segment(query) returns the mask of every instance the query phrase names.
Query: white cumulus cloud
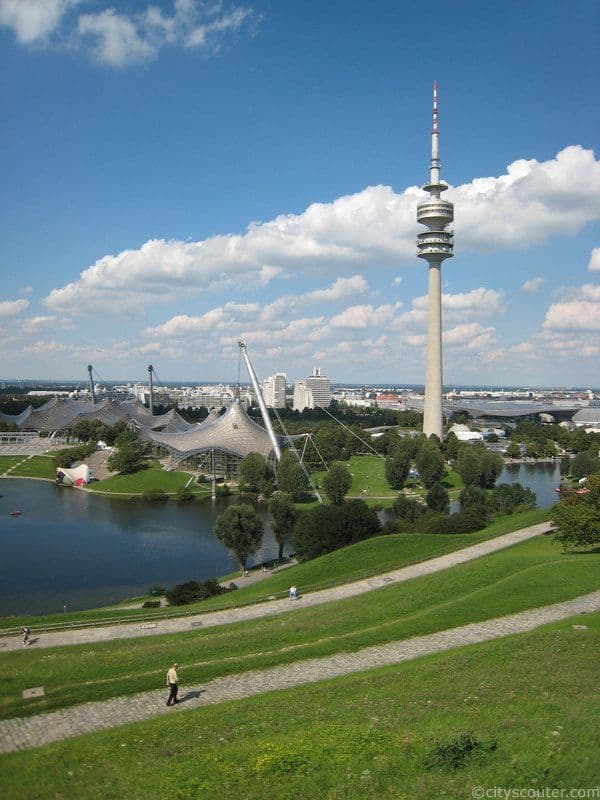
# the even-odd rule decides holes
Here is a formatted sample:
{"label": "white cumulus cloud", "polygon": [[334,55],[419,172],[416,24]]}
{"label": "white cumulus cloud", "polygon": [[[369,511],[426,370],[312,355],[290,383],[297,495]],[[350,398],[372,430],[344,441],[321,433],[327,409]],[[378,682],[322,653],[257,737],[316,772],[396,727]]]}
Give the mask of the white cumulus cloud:
{"label": "white cumulus cloud", "polygon": [[11,28],[20,43],[69,47],[86,53],[99,62],[116,68],[155,59],[163,48],[176,46],[199,49],[206,53],[217,52],[225,36],[233,34],[251,21],[259,19],[250,8],[234,6],[225,9],[223,2],[208,3],[197,0],[175,0],[170,15],[153,4],[129,13],[120,13],[110,6],[80,14],[74,13],[75,7],[84,4],[86,0],[0,0],[0,25]]}
{"label": "white cumulus cloud", "polygon": [[16,300],[6,300],[0,301],[0,318],[4,318],[17,316],[28,308],[29,304],[29,300],[25,299],[20,299]]}
{"label": "white cumulus cloud", "polygon": [[524,282],[521,286],[521,290],[527,293],[535,293],[546,283],[546,279],[542,277],[535,277]]}
{"label": "white cumulus cloud", "polygon": [[[220,235],[198,242],[151,240],[138,249],[106,256],[87,268],[73,282],[52,291],[44,303],[55,312],[129,312],[132,307],[172,299],[186,292],[306,273],[310,274],[370,267],[393,267],[415,263],[416,203],[424,194],[413,186],[398,195],[388,186],[375,186],[328,203],[315,203],[298,215],[282,215],[266,223],[252,223],[243,234]],[[518,161],[509,166],[507,173],[496,178],[480,178],[450,191],[460,219],[456,240],[457,254],[461,249],[482,251],[524,247],[554,235],[575,233],[586,223],[600,218],[600,165],[592,151],[574,145],[559,152],[555,159],[546,162]]]}
{"label": "white cumulus cloud", "polygon": [[50,35],[56,31],[66,13],[81,0],[0,0],[0,26],[8,27],[12,29],[20,43],[27,44],[46,41]]}
{"label": "white cumulus cloud", "polygon": [[592,284],[584,284],[575,291],[563,301],[552,304],[547,311],[543,324],[544,328],[556,331],[600,331],[600,285]]}
{"label": "white cumulus cloud", "polygon": [[590,256],[590,260],[588,266],[589,271],[600,271],[600,247],[593,249]]}

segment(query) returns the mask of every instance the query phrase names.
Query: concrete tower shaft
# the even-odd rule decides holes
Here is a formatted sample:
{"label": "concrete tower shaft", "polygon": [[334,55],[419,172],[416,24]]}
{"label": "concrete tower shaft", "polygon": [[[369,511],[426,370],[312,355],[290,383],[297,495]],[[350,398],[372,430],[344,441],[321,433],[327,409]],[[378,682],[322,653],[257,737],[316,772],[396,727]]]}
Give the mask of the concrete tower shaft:
{"label": "concrete tower shaft", "polygon": [[441,304],[441,265],[444,260],[453,256],[453,232],[445,228],[454,220],[454,209],[452,203],[441,198],[441,194],[449,187],[441,180],[440,171],[437,96],[437,83],[433,85],[433,118],[431,148],[430,182],[422,188],[429,193],[429,197],[419,202],[417,208],[417,221],[429,229],[417,235],[417,255],[427,261],[429,266],[428,322],[424,417],[423,430],[426,435],[436,434],[439,438],[443,438],[442,389],[442,327]]}
{"label": "concrete tower shaft", "polygon": [[154,400],[153,377],[153,365],[149,364],[147,368],[148,373],[149,377],[149,406],[150,414],[154,416]]}

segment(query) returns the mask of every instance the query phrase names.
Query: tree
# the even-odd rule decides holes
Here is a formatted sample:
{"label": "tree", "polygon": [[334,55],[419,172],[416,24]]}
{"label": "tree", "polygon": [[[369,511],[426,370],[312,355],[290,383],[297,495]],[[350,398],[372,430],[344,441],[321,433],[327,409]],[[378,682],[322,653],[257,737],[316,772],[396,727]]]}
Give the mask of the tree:
{"label": "tree", "polygon": [[448,514],[450,502],[449,495],[445,488],[439,482],[432,485],[426,495],[426,502],[427,506],[431,511]]}
{"label": "tree", "polygon": [[314,440],[315,444],[325,461],[329,463],[336,460],[346,460],[348,456],[346,445],[348,434],[341,426],[329,423],[323,423],[316,431],[314,435]]}
{"label": "tree", "polygon": [[352,478],[351,474],[346,466],[339,462],[332,464],[323,481],[323,487],[331,503],[335,505],[341,505],[352,483]]}
{"label": "tree", "polygon": [[394,452],[392,456],[386,459],[385,464],[385,477],[391,487],[399,490],[403,488],[410,471],[411,460],[407,450],[406,449]]}
{"label": "tree", "polygon": [[458,457],[459,451],[459,442],[454,432],[449,432],[446,437],[443,444],[443,449],[446,460],[452,461]]}
{"label": "tree", "polygon": [[600,542],[600,510],[597,505],[587,501],[582,497],[575,496],[563,499],[552,507],[552,520],[557,527],[556,539],[562,543],[565,550],[571,545],[575,547],[584,547]]}
{"label": "tree", "polygon": [[596,455],[590,451],[583,451],[578,453],[573,459],[571,465],[571,477],[578,479],[585,477],[592,474],[600,472],[600,461]]}
{"label": "tree", "polygon": [[565,455],[561,458],[560,465],[560,472],[561,476],[567,476],[570,474],[571,466],[571,458],[569,455]]}
{"label": "tree", "polygon": [[481,507],[485,506],[486,494],[485,490],[474,484],[470,484],[462,491],[459,497],[459,500],[461,511],[465,510],[472,507]]}
{"label": "tree", "polygon": [[526,444],[525,456],[529,458],[539,458],[541,454],[541,449],[539,444],[535,441],[530,440]]}
{"label": "tree", "polygon": [[484,488],[493,488],[496,480],[504,468],[504,461],[500,455],[487,451],[483,446],[471,445],[462,449],[456,465],[456,469],[466,486],[474,485]]}
{"label": "tree", "polygon": [[487,437],[487,441],[490,443],[497,443],[499,442],[499,438],[497,434],[495,433],[490,433]]}
{"label": "tree", "polygon": [[288,451],[283,453],[278,465],[277,474],[277,485],[278,489],[291,495],[294,501],[299,501],[308,490],[309,486],[308,480],[295,455]]}
{"label": "tree", "polygon": [[230,506],[221,514],[217,518],[215,524],[215,533],[220,542],[236,556],[240,566],[240,571],[244,571],[248,557],[258,550],[262,542],[263,536],[263,522],[251,505],[242,503]]}
{"label": "tree", "polygon": [[482,488],[492,489],[493,488],[504,467],[504,461],[500,455],[484,449],[481,458],[481,474],[479,484]]}
{"label": "tree", "polygon": [[286,539],[290,539],[297,516],[297,512],[294,506],[290,495],[281,491],[277,491],[272,496],[268,507],[272,517],[272,530],[279,547],[278,554],[279,561],[283,558],[283,550]]}
{"label": "tree", "polygon": [[118,472],[122,474],[130,474],[139,470],[142,466],[143,450],[136,443],[124,443],[110,455],[107,461],[107,466],[109,470]]}
{"label": "tree", "polygon": [[479,449],[471,446],[464,446],[461,450],[456,465],[456,470],[459,474],[466,488],[472,485],[478,486],[481,474],[481,462]]}
{"label": "tree", "polygon": [[421,447],[416,459],[416,467],[420,474],[422,482],[426,488],[432,487],[434,483],[439,482],[445,473],[444,458],[438,446],[432,441],[426,441]]}
{"label": "tree", "polygon": [[240,464],[240,482],[249,490],[255,492],[261,492],[272,483],[273,476],[264,456],[257,452],[252,452],[243,458]]}
{"label": "tree", "polygon": [[521,454],[521,451],[519,443],[515,441],[511,441],[508,446],[505,455],[509,458],[520,458]]}
{"label": "tree", "polygon": [[293,536],[293,544],[298,556],[302,560],[307,560],[381,533],[381,526],[377,513],[362,500],[354,499],[337,506],[333,505],[320,505],[301,512],[294,527]]}
{"label": "tree", "polygon": [[520,483],[514,482],[511,484],[501,484],[494,487],[487,497],[487,507],[492,512],[504,515],[512,513],[518,510],[524,510],[536,507],[536,497],[535,492],[528,488],[523,487]]}
{"label": "tree", "polygon": [[408,497],[401,493],[396,499],[392,507],[392,513],[398,518],[411,523],[415,522],[426,513],[426,507],[418,500]]}
{"label": "tree", "polygon": [[81,418],[74,424],[72,431],[73,435],[80,441],[84,442],[91,441],[96,441],[99,437],[99,431],[102,426],[100,421],[95,419]]}

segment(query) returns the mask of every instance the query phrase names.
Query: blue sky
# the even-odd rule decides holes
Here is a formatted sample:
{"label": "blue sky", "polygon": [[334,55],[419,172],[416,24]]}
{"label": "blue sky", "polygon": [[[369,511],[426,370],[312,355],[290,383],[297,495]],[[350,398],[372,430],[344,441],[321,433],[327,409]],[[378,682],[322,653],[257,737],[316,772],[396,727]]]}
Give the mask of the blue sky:
{"label": "blue sky", "polygon": [[424,379],[426,266],[415,256],[416,204],[428,176],[432,81],[439,83],[442,172],[455,206],[455,257],[443,265],[445,384],[599,385],[600,369],[600,164],[594,151],[600,127],[596,92],[600,7],[595,0],[502,3],[332,2],[105,2],[101,0],[0,0],[0,164],[3,186],[0,201],[0,377],[78,378],[90,361],[105,379],[143,379],[150,361],[163,381],[233,379],[237,367],[236,340],[244,335],[259,375],[285,370],[291,378],[305,376],[316,363],[335,381],[417,383]]}

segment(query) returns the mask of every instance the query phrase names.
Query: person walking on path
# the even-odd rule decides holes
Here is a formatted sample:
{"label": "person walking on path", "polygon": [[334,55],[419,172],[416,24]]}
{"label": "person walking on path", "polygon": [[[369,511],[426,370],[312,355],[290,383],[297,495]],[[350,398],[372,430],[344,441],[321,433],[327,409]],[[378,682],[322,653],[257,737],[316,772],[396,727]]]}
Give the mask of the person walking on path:
{"label": "person walking on path", "polygon": [[167,706],[178,703],[177,695],[178,691],[178,677],[177,672],[178,664],[174,663],[167,673],[167,685],[170,689],[170,693],[166,703]]}
{"label": "person walking on path", "polygon": [[290,587],[289,594],[290,600],[296,600],[297,598],[297,588],[294,584]]}
{"label": "person walking on path", "polygon": [[21,629],[21,630],[23,634],[23,645],[27,645],[25,646],[31,645],[30,635],[30,631],[29,627],[25,626],[24,625]]}

